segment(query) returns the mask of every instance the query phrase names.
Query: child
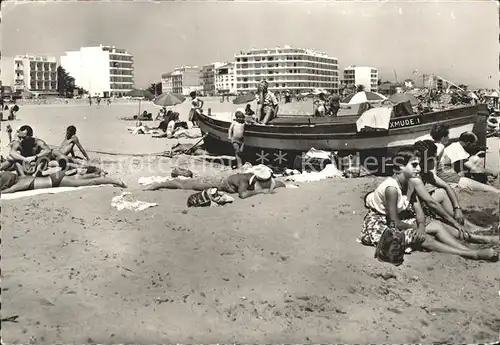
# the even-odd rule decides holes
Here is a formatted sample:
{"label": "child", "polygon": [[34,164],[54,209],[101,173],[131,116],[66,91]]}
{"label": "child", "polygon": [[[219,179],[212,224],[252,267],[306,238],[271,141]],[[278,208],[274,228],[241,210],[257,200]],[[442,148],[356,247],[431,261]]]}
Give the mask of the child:
{"label": "child", "polygon": [[239,170],[242,166],[242,160],[240,155],[243,151],[244,147],[244,140],[245,118],[244,109],[237,109],[235,115],[235,119],[232,123],[229,128],[228,134],[228,138],[232,145],[234,150],[237,163],[237,167]]}
{"label": "child", "polygon": [[421,248],[431,251],[459,255],[468,259],[485,260],[498,260],[498,255],[493,249],[475,250],[471,249],[462,244],[455,238],[438,222],[425,215],[415,190],[415,185],[411,182],[412,178],[418,177],[421,172],[419,155],[414,150],[402,149],[396,155],[393,160],[395,167],[395,174],[384,181],[372,192],[365,197],[365,205],[369,210],[364,219],[360,240],[362,244],[376,246],[384,232],[389,228],[393,228],[404,233],[404,246],[408,249],[414,247]]}
{"label": "child", "polygon": [[204,103],[203,100],[199,99],[197,95],[196,91],[191,91],[190,95],[192,99],[191,103],[192,105],[189,115],[189,121],[191,121],[193,125],[193,127],[197,127],[197,117],[200,113],[201,114]]}
{"label": "child", "polygon": [[12,141],[12,134],[13,130],[10,124],[8,124],[7,127],[6,127],[9,140],[9,143],[13,142]]}

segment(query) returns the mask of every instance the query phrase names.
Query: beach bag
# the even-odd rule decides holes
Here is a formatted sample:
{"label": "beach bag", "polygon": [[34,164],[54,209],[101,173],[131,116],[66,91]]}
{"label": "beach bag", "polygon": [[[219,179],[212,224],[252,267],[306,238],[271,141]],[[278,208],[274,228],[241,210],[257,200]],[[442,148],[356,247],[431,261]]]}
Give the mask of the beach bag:
{"label": "beach bag", "polygon": [[396,266],[398,266],[402,264],[404,260],[405,248],[405,233],[396,229],[395,227],[388,227],[382,234],[378,244],[377,244],[374,257],[380,261],[390,263]]}
{"label": "beach bag", "polygon": [[199,207],[216,206],[220,206],[224,205],[228,203],[231,203],[235,200],[231,196],[225,193],[220,191],[216,188],[210,188],[203,191],[193,194],[188,197],[187,204],[188,208],[191,207]]}
{"label": "beach bag", "polygon": [[193,177],[193,173],[189,170],[181,168],[176,168],[178,167],[174,168],[172,172],[171,171],[171,176],[174,178],[181,176],[189,178],[191,178]]}
{"label": "beach bag", "polygon": [[212,195],[216,195],[217,193],[217,188],[211,188],[195,193],[189,196],[187,202],[187,207],[204,207],[211,206],[212,200]]}

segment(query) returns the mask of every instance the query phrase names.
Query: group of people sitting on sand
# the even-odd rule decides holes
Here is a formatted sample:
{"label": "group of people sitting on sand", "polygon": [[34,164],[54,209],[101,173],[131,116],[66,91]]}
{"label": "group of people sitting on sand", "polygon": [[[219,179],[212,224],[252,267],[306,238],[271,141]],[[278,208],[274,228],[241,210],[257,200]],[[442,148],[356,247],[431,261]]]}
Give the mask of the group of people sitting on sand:
{"label": "group of people sitting on sand", "polygon": [[[393,159],[394,174],[382,182],[376,189],[365,196],[364,202],[368,211],[364,219],[359,240],[364,245],[377,246],[377,251],[396,251],[391,245],[398,241],[394,231],[401,231],[399,249],[407,252],[416,249],[458,255],[469,259],[488,260],[498,260],[498,253],[491,248],[480,250],[472,249],[462,242],[498,245],[500,240],[497,236],[479,236],[475,232],[488,230],[471,223],[465,219],[454,186],[481,191],[498,193],[498,189],[460,174],[474,173],[489,176],[498,175],[480,166],[476,157],[465,152],[478,140],[474,133],[463,133],[457,142],[445,147],[449,131],[446,126],[439,124],[432,129],[433,140],[418,141],[412,147],[399,150]],[[458,160],[462,160],[462,172],[458,173],[452,168]],[[390,254],[386,253],[385,261],[392,260]],[[387,231],[386,243],[381,243]],[[454,149],[452,145],[461,147]]]}
{"label": "group of people sitting on sand", "polygon": [[[33,129],[28,125],[23,125],[17,131],[17,139],[10,143],[10,152],[7,158],[2,160],[0,167],[1,179],[1,193],[12,193],[20,191],[58,187],[74,187],[109,184],[121,187],[126,187],[123,181],[106,176],[106,172],[88,163],[89,157],[76,135],[76,126],[68,126],[65,136],[59,148],[51,149],[46,142],[34,136]],[[75,146],[80,150],[84,157],[83,159],[75,155]]]}

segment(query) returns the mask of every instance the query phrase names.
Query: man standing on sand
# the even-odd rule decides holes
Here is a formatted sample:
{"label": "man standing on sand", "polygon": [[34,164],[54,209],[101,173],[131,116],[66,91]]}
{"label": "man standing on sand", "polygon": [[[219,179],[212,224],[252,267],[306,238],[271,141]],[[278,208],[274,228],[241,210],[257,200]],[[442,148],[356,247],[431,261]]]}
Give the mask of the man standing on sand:
{"label": "man standing on sand", "polygon": [[272,193],[274,189],[287,186],[283,182],[277,181],[273,178],[271,169],[263,165],[259,165],[251,168],[250,172],[232,175],[225,177],[206,177],[191,179],[187,179],[171,180],[159,183],[155,183],[145,188],[146,191],[152,191],[162,189],[180,189],[202,191],[211,188],[216,188],[221,191],[231,194],[238,194],[241,200],[259,194],[265,194]]}
{"label": "man standing on sand", "polygon": [[275,117],[276,117],[279,109],[279,104],[277,99],[273,92],[268,90],[268,84],[266,81],[262,81],[258,86],[256,95],[255,99],[257,102],[257,108],[256,112],[258,120],[264,124],[266,124]]}

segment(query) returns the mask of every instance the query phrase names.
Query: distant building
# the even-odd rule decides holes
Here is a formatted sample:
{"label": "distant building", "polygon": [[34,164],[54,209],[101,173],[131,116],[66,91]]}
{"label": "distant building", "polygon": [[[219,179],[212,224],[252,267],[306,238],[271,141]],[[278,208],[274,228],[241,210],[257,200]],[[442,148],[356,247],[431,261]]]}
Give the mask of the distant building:
{"label": "distant building", "polygon": [[185,95],[189,95],[190,92],[195,91],[202,91],[203,86],[201,84],[200,74],[201,70],[198,66],[184,66],[175,69],[174,71],[168,73],[162,74],[161,78],[162,80],[162,91],[164,92],[179,93]]}
{"label": "distant building", "polygon": [[434,89],[443,90],[448,88],[449,87],[449,83],[440,77],[433,74],[427,75],[429,74],[425,74],[422,76],[423,82],[423,86],[430,89]]}
{"label": "distant building", "polygon": [[91,96],[98,95],[102,97],[118,96],[122,96],[133,89],[134,85],[134,57],[123,49],[119,49],[112,46],[105,46],[101,45],[94,47],[81,47],[79,51],[74,51],[66,52],[66,56],[61,56],[61,65],[75,80],[76,85],[83,88],[88,91]]}
{"label": "distant building", "polygon": [[366,91],[370,91],[375,92],[378,90],[378,71],[375,67],[357,66],[350,66],[344,69],[344,80],[347,87],[363,85]]}
{"label": "distant building", "polygon": [[11,87],[14,92],[19,92],[29,90],[35,93],[44,94],[57,94],[57,62],[56,57],[48,56],[24,55],[18,55],[14,57],[8,57],[2,56],[1,63],[1,72],[2,85]]}
{"label": "distant building", "polygon": [[215,68],[215,76],[216,82],[215,89],[218,94],[236,94],[237,91],[236,86],[236,72],[234,63],[228,63]]}
{"label": "distant building", "polygon": [[308,49],[286,47],[269,49],[253,49],[247,52],[241,52],[235,55],[236,81],[236,92],[242,92],[255,91],[259,82],[265,79],[269,84],[269,89],[280,92],[288,90],[294,93],[306,91],[317,88],[321,88],[337,92],[339,87],[338,60],[323,53]]}
{"label": "distant building", "polygon": [[215,69],[220,66],[226,64],[222,62],[213,62],[215,63],[208,64],[201,67],[200,78],[201,87],[201,91],[206,95],[213,95],[216,93],[215,86],[216,79],[215,76]]}
{"label": "distant building", "polygon": [[406,79],[404,82],[404,86],[409,89],[413,89],[415,86],[415,84],[413,80],[411,79]]}

